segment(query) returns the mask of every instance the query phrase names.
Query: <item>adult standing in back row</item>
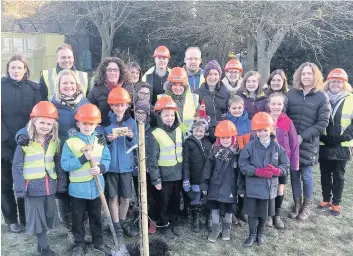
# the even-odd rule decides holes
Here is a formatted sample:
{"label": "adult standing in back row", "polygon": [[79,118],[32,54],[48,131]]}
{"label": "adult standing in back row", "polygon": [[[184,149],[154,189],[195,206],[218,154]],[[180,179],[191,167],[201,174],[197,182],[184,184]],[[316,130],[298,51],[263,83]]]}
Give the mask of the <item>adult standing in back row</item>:
{"label": "adult standing in back row", "polygon": [[88,76],[86,72],[79,71],[75,69],[74,62],[74,56],[72,47],[68,44],[64,43],[59,45],[56,51],[56,66],[57,67],[42,71],[39,83],[42,100],[50,100],[55,91],[56,85],[56,77],[59,72],[65,69],[70,69],[74,71],[80,84],[84,87],[84,95],[86,96],[88,88]]}
{"label": "adult standing in back row", "polygon": [[[306,62],[301,65],[295,72],[293,79],[293,89],[289,90],[287,95],[288,99],[287,110],[287,115],[293,122],[297,132],[300,145],[299,154],[300,160],[299,171],[291,171],[291,180],[294,202],[294,206],[289,217],[294,219],[305,220],[309,217],[310,213],[309,206],[310,208],[313,192],[313,167],[318,161],[320,134],[328,127],[330,112],[330,104],[328,98],[322,90],[323,84],[323,78],[322,74],[318,68],[314,63]],[[303,182],[304,203],[302,200],[302,190],[301,179]]]}
{"label": "adult standing in back row", "polygon": [[200,86],[200,85],[204,83],[205,81],[202,69],[201,70],[200,65],[202,61],[201,55],[201,51],[199,47],[189,47],[185,52],[185,56],[184,60],[185,64],[184,69],[186,70],[188,77],[188,81],[190,88],[191,92],[194,93]]}
{"label": "adult standing in back row", "polygon": [[152,87],[152,105],[154,105],[157,100],[157,95],[165,93],[164,92],[164,84],[167,80],[170,70],[168,67],[168,63],[171,56],[170,53],[169,49],[165,46],[158,46],[154,52],[153,57],[156,65],[148,70],[142,77],[142,81],[145,82],[149,83]]}

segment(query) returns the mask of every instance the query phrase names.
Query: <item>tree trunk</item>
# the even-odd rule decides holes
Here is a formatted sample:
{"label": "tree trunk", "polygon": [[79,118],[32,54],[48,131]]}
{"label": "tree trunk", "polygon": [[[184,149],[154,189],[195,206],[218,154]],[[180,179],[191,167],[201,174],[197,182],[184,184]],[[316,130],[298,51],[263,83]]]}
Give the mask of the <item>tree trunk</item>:
{"label": "tree trunk", "polygon": [[270,74],[270,65],[272,57],[271,58],[265,57],[259,51],[258,53],[258,71],[261,75],[260,85],[262,86],[265,85]]}
{"label": "tree trunk", "polygon": [[102,51],[101,60],[102,62],[104,58],[107,57],[111,56],[112,49],[113,45],[113,39],[101,37],[102,39]]}
{"label": "tree trunk", "polygon": [[256,42],[251,38],[249,38],[247,44],[247,58],[249,67],[248,71],[251,70],[256,70],[255,63],[256,44]]}

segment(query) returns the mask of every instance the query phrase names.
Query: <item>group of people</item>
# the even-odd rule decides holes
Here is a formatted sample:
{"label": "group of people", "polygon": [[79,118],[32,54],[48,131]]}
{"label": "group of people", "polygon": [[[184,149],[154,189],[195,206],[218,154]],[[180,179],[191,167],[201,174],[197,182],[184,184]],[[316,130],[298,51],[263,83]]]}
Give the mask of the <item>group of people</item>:
{"label": "group of people", "polygon": [[[185,53],[185,66],[168,69],[168,62],[171,56],[167,47],[159,46],[154,52],[155,65],[143,75],[140,66],[134,62],[126,64],[117,57],[106,57],[96,70],[90,88],[86,73],[75,69],[73,52],[70,45],[64,44],[57,48],[57,68],[42,71],[39,84],[29,80],[30,69],[23,56],[15,55],[7,63],[6,76],[2,77],[1,104],[2,145],[1,168],[1,207],[4,218],[11,232],[20,233],[25,228],[27,233],[36,234],[38,241],[37,251],[43,255],[56,255],[49,245],[46,234],[48,229],[57,227],[61,221],[74,238],[73,256],[82,255],[85,245],[85,223],[89,222],[94,249],[111,256],[111,251],[103,242],[101,204],[95,178],[105,190],[116,235],[120,240],[125,236],[138,236],[138,227],[127,219],[133,187],[139,196],[139,162],[137,148],[139,138],[137,123],[145,124],[149,233],[161,232],[168,240],[181,235],[180,220],[191,212],[191,231],[200,232],[200,220],[204,217],[208,225],[210,242],[215,242],[221,234],[222,240],[230,240],[232,222],[248,222],[249,234],[243,246],[261,245],[265,243],[264,230],[266,225],[284,229],[281,213],[285,187],[290,176],[294,203],[289,218],[303,221],[309,218],[313,192],[313,166],[320,161],[321,181],[323,201],[316,207],[320,211],[328,211],[335,217],[341,218],[341,198],[343,193],[345,168],[352,155],[353,139],[353,96],[346,72],[339,68],[332,70],[324,83],[322,74],[314,63],[306,62],[299,66],[293,77],[293,88],[289,90],[285,73],[281,70],[273,71],[267,81],[266,90],[260,83],[260,74],[252,70],[243,75],[243,67],[237,59],[231,59],[223,70],[217,61],[211,60],[201,69],[201,50],[197,47],[189,47]],[[134,209],[134,218],[140,214]]]}

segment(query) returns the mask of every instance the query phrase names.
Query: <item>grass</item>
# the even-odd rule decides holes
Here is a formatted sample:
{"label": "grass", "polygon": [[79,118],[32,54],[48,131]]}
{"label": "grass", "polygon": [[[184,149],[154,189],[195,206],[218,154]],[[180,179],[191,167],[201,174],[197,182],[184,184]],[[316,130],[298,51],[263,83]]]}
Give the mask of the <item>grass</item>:
{"label": "grass", "polygon": [[[342,219],[337,219],[329,215],[329,212],[317,212],[315,208],[321,200],[321,195],[320,176],[318,167],[315,168],[315,174],[314,195],[312,213],[308,221],[300,223],[286,217],[292,203],[290,184],[286,184],[286,191],[285,200],[283,204],[283,220],[285,223],[286,227],[282,232],[273,228],[267,228],[265,233],[267,244],[261,247],[255,245],[251,248],[243,248],[242,244],[248,234],[248,225],[232,226],[231,241],[223,241],[220,239],[214,244],[208,242],[206,229],[197,234],[191,232],[187,223],[183,225],[184,234],[180,237],[168,242],[171,256],[196,256],[200,255],[205,256],[216,256],[220,255],[224,256],[237,255],[258,256],[267,255],[265,256],[279,255],[283,256],[300,255],[317,256],[321,255],[330,256],[330,255],[349,256],[353,255],[353,207],[351,201],[353,197],[353,163],[349,162],[347,166],[345,178],[346,179],[342,205],[342,211],[343,215]],[[2,220],[1,239],[1,255],[14,256],[23,256],[38,255],[36,252],[36,237],[24,234],[17,235],[8,233],[4,223]],[[49,232],[49,242],[52,248],[60,255],[71,255],[71,251],[72,245],[68,243],[64,229],[61,227],[53,231]],[[108,231],[105,234],[105,241],[112,246],[112,240]],[[91,246],[85,255],[91,256],[100,254],[93,251]],[[129,239],[126,243],[133,243],[135,240]],[[156,234],[151,237],[163,238]]]}

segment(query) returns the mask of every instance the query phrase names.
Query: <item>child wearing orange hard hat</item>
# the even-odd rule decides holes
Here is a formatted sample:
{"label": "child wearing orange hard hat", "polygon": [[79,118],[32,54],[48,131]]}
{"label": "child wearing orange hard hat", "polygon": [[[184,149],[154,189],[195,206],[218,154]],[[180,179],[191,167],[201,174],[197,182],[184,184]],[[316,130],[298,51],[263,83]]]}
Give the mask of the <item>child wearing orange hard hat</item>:
{"label": "child wearing orange hard hat", "polygon": [[[212,229],[213,229],[207,239],[211,242],[216,242],[218,237],[222,232],[222,240],[230,240],[230,229],[232,221],[232,215],[237,196],[237,186],[238,170],[237,166],[238,154],[236,143],[237,130],[234,124],[228,120],[224,120],[219,122],[215,130],[216,142],[205,164],[204,169],[203,181],[201,185],[201,189],[204,194],[207,195],[208,201],[211,208]],[[223,227],[220,222],[220,213],[224,213]]]}
{"label": "child wearing orange hard hat", "polygon": [[37,250],[43,255],[54,255],[54,253],[48,245],[46,233],[48,228],[52,229],[58,226],[60,222],[57,214],[55,198],[57,184],[64,175],[59,173],[61,171],[58,154],[60,147],[60,142],[58,138],[58,112],[55,106],[51,103],[47,101],[42,101],[34,106],[30,115],[31,119],[27,125],[27,129],[30,141],[27,146],[22,146],[18,145],[13,160],[13,168],[14,190],[18,198],[24,198],[26,211],[26,231],[30,234],[36,234],[38,241],[38,245]]}
{"label": "child wearing orange hard hat", "polygon": [[94,104],[85,104],[80,107],[76,113],[75,118],[77,122],[78,131],[70,137],[65,143],[62,150],[61,165],[64,170],[69,173],[69,194],[71,198],[72,210],[72,218],[73,234],[75,242],[73,250],[73,255],[81,255],[86,245],[84,238],[85,234],[84,221],[84,215],[88,210],[89,221],[92,233],[92,242],[95,249],[108,255],[111,253],[111,249],[107,247],[103,244],[103,234],[101,216],[101,202],[96,184],[93,176],[98,176],[99,181],[103,190],[105,184],[103,175],[108,169],[111,159],[110,153],[106,145],[99,144],[95,130],[102,120],[100,110]]}
{"label": "child wearing orange hard hat", "polygon": [[243,246],[250,247],[256,241],[259,246],[265,244],[264,235],[264,229],[268,216],[273,216],[275,213],[275,199],[277,195],[278,177],[282,176],[286,176],[289,171],[289,161],[286,151],[276,142],[274,134],[274,123],[273,118],[267,113],[263,112],[259,112],[254,115],[251,123],[252,129],[255,133],[256,137],[248,143],[240,153],[239,162],[240,171],[246,177],[239,189],[240,196],[245,194],[244,203],[244,213],[248,215],[248,221],[250,233]]}

